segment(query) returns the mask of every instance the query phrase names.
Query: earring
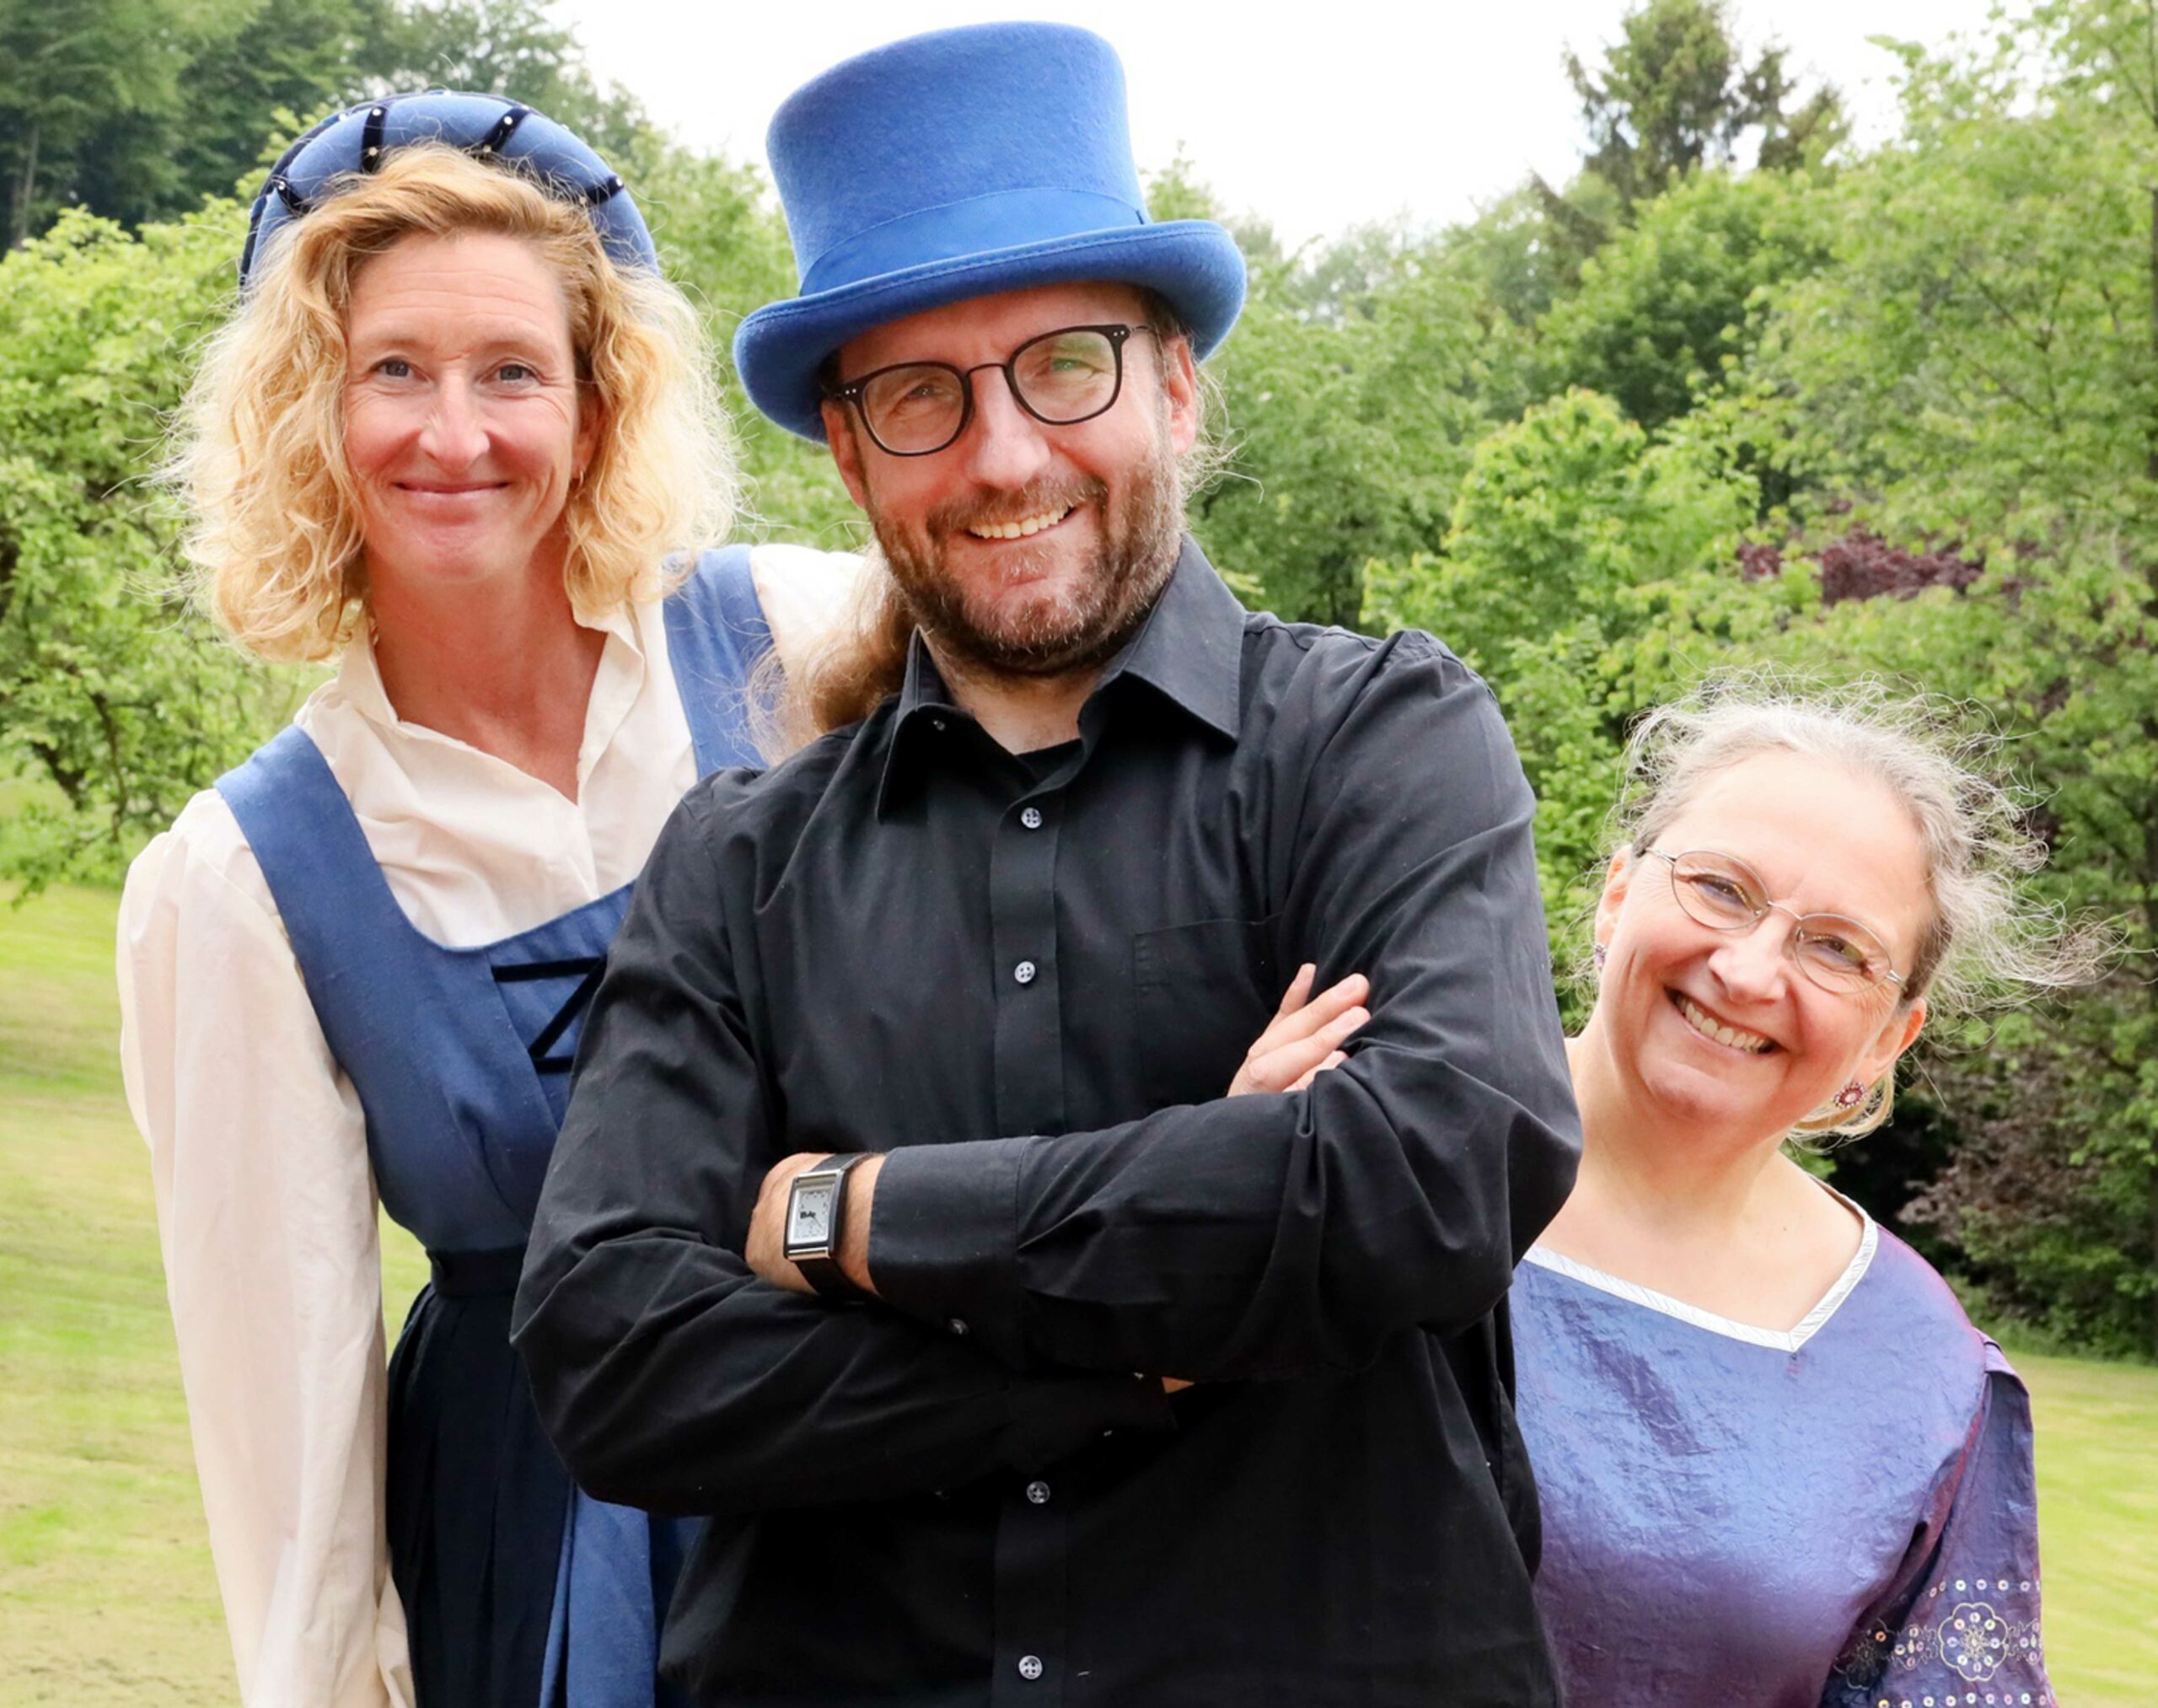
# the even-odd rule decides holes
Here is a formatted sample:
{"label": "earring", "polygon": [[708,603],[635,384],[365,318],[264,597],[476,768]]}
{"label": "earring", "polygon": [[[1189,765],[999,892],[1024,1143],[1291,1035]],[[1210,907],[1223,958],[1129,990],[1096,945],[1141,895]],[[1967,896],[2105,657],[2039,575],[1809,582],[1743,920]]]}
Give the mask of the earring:
{"label": "earring", "polygon": [[1601,971],[1607,961],[1608,952],[1606,945],[1600,941],[1592,945],[1592,959],[1596,968]]}
{"label": "earring", "polygon": [[1834,1107],[1839,1109],[1847,1110],[1856,1108],[1867,1096],[1867,1088],[1855,1079],[1837,1093],[1832,1099]]}

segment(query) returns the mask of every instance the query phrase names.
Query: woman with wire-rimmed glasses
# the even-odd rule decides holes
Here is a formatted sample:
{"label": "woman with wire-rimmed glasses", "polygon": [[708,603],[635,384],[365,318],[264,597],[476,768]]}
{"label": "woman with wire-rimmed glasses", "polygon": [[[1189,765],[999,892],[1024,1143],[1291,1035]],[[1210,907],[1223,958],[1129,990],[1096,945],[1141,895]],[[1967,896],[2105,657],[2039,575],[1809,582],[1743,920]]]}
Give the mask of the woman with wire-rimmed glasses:
{"label": "woman with wire-rimmed glasses", "polygon": [[[1520,1421],[1536,1471],[1544,1541],[1536,1593],[1567,1701],[1662,1708],[2030,1708],[2053,1701],[2043,1665],[2028,1404],[2020,1381],[1924,1260],[1790,1157],[1790,1144],[1866,1133],[1888,1115],[1897,1064],[1928,1018],[2016,986],[2056,986],[2088,972],[2088,948],[2019,901],[2013,878],[2040,860],[2010,803],[1928,707],[1868,690],[1819,698],[1727,684],[1648,717],[1630,745],[1621,832],[1594,917],[1597,1002],[1569,1056],[1586,1141],[1577,1187],[1518,1270],[1511,1296]],[[1334,991],[1286,1012],[1261,1041],[1276,1078],[1324,1070],[1342,1058],[1329,1023],[1355,995]]]}
{"label": "woman with wire-rimmed glasses", "polygon": [[2075,975],[2080,957],[2021,909],[2011,878],[2037,859],[2004,792],[1967,764],[1926,711],[1863,693],[1828,700],[1730,690],[1652,715],[1633,741],[1619,846],[1594,916],[1597,1002],[1570,1055],[1586,1143],[1577,1189],[1519,1270],[1513,1293],[1521,1416],[1538,1474],[1546,1539],[1538,1595],[1569,1700],[1683,1708],[2051,1702],[2043,1661],[2028,1404],[2021,1383],[1925,1261],[1792,1158],[1790,1141],[1869,1132],[1888,1115],[1897,1064],[1929,1018],[2015,983],[2055,985]]}

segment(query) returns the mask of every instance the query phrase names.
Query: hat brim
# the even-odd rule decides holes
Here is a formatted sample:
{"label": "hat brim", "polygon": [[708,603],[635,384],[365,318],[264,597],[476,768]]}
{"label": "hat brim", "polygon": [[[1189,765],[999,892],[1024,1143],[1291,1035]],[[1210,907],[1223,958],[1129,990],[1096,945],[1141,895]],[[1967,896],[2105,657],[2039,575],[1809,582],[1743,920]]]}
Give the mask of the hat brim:
{"label": "hat brim", "polygon": [[1194,356],[1203,359],[1226,337],[1241,310],[1247,281],[1243,257],[1228,232],[1209,221],[1178,221],[1064,235],[1053,239],[927,263],[758,309],[743,320],[733,340],[736,369],[753,404],[776,423],[811,440],[824,441],[819,371],[829,357],[853,338],[878,325],[958,301],[1036,286],[1101,279],[1154,290],[1168,302],[1190,330]]}

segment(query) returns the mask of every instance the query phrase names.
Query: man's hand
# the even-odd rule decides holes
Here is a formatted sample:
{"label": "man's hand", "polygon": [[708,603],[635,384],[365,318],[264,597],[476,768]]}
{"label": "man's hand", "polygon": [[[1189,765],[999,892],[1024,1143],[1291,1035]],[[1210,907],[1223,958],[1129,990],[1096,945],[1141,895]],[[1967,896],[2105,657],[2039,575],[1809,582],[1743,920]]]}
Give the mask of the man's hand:
{"label": "man's hand", "polygon": [[[1302,1090],[1318,1075],[1347,1059],[1339,1046],[1367,1020],[1368,980],[1353,974],[1313,998],[1310,993],[1317,967],[1306,963],[1287,990],[1275,1018],[1248,1052],[1227,1094]],[[789,1190],[796,1176],[824,1159],[829,1152],[812,1152],[787,1156],[766,1173],[753,1212],[744,1254],[752,1272],[772,1284],[800,1294],[815,1291],[783,1253]],[[848,1176],[837,1259],[843,1273],[866,1293],[875,1294],[867,1261],[876,1179],[884,1158],[876,1155],[855,1168]],[[1189,1383],[1165,1377],[1164,1388],[1173,1393]]]}
{"label": "man's hand", "polygon": [[1308,1086],[1318,1073],[1333,1068],[1347,1059],[1340,1045],[1370,1018],[1363,1005],[1369,994],[1369,980],[1361,974],[1350,975],[1317,996],[1310,996],[1316,975],[1315,964],[1304,964],[1286,993],[1275,1016],[1252,1046],[1228,1090],[1231,1098],[1252,1093],[1297,1091]]}
{"label": "man's hand", "polygon": [[[797,1175],[833,1154],[827,1151],[790,1155],[774,1166],[764,1179],[750,1221],[743,1258],[757,1276],[789,1291],[811,1295],[814,1291],[796,1265],[784,1256],[784,1233],[791,1184]],[[868,1273],[867,1256],[875,1181],[885,1159],[878,1154],[854,1167],[846,1178],[843,1226],[835,1256],[842,1270],[855,1286],[873,1297],[876,1291]]]}

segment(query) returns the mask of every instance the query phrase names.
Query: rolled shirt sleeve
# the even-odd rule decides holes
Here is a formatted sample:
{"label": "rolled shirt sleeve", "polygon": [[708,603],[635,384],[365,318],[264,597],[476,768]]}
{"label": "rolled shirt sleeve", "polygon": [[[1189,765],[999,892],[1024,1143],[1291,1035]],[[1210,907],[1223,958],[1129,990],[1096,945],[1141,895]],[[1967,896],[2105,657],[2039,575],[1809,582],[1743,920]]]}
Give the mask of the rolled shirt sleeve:
{"label": "rolled shirt sleeve", "polygon": [[376,1208],[361,1109],[330,1054],[266,888],[223,803],[203,797],[132,867],[121,908],[118,948],[123,1077],[131,1111],[148,1146],[173,1322],[214,1562],[246,1708],[408,1708],[412,1700],[402,1609],[389,1575],[383,1518],[386,1380]]}
{"label": "rolled shirt sleeve", "polygon": [[1280,720],[1312,749],[1294,811],[1285,815],[1291,877],[1277,927],[1289,959],[1317,961],[1322,984],[1359,970],[1372,980],[1371,1020],[1349,1046],[1350,1060],[1302,1091],[1167,1109],[1106,1130],[899,1149],[878,1181],[869,1268],[886,1301],[924,1322],[967,1316],[1000,1357],[1017,1368],[1152,1369],[1200,1380],[1363,1367],[1388,1336],[1416,1324],[1448,1334],[1486,1316],[1505,1295],[1516,1262],[1570,1188],[1579,1143],[1549,963],[1531,836],[1534,804],[1489,690],[1427,636],[1404,633],[1377,652],[1310,668]]}

